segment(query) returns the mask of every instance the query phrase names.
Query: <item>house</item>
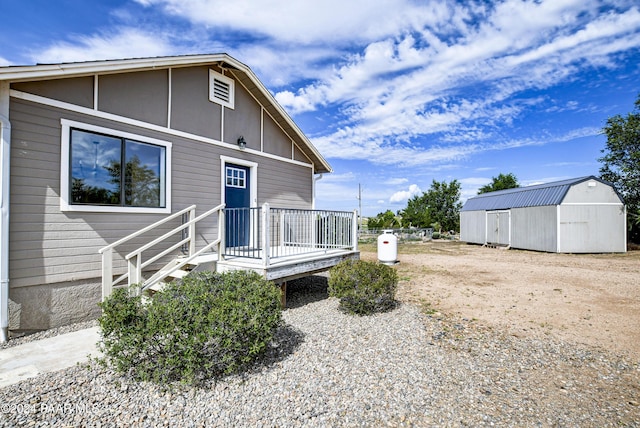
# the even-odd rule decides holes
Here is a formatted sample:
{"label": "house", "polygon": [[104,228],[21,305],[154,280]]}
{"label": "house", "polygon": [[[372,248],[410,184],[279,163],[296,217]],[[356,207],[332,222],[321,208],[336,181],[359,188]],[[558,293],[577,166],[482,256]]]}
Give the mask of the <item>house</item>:
{"label": "house", "polygon": [[2,341],[7,341],[10,320],[12,329],[43,329],[94,318],[100,313],[96,303],[116,285],[143,283],[145,288],[156,286],[169,266],[168,275],[182,275],[198,266],[213,269],[254,269],[278,283],[330,267],[343,258],[358,257],[354,213],[314,211],[314,182],[332,168],[247,65],[225,54],[214,54],[7,67],[0,68],[0,120],[2,128],[2,220],[0,230],[0,314]]}
{"label": "house", "polygon": [[609,253],[626,251],[626,208],[621,197],[611,184],[593,176],[578,178],[525,187],[504,190],[482,194],[467,200],[460,212],[460,240],[470,243],[487,244],[539,251],[563,253]]}

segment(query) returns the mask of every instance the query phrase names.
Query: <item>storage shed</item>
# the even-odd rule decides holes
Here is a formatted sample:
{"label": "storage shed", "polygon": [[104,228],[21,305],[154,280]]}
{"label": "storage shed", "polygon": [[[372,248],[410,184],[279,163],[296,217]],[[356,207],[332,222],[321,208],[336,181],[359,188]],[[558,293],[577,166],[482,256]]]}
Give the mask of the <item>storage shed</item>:
{"label": "storage shed", "polygon": [[504,190],[482,194],[467,200],[460,212],[460,240],[469,243],[498,245],[531,250],[562,253],[606,253],[626,251],[626,208],[621,197],[611,184],[593,176],[589,176],[525,187]]}

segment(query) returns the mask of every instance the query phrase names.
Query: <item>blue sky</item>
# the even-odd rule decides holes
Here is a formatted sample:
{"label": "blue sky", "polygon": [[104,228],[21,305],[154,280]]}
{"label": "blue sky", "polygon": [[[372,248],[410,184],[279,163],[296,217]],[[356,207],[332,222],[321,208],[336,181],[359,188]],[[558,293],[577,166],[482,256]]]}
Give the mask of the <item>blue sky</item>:
{"label": "blue sky", "polygon": [[600,132],[609,116],[629,113],[640,90],[640,7],[637,0],[442,1],[418,0],[237,0],[231,1],[201,0],[0,0],[4,18],[0,31],[0,66],[138,57],[226,52],[251,67],[332,165],[335,173],[324,175],[317,185],[317,208],[358,209],[358,187],[361,183],[363,215],[404,208],[407,198],[429,189],[432,180],[461,182],[463,201],[500,173],[514,173],[523,186],[598,173],[600,151],[607,141]]}

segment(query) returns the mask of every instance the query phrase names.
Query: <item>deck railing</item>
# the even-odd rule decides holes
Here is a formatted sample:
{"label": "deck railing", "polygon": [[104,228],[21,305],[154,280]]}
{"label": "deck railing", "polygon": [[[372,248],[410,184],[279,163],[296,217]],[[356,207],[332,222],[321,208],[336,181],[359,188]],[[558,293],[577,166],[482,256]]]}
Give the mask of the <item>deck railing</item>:
{"label": "deck railing", "polygon": [[[113,288],[126,280],[128,285],[140,284],[143,289],[153,284],[141,277],[143,270],[166,256],[173,255],[181,248],[186,249],[187,256],[167,270],[163,270],[163,274],[168,275],[184,266],[200,255],[215,248],[219,255],[223,254],[224,242],[220,233],[217,239],[196,251],[196,224],[202,220],[218,212],[218,231],[224,230],[224,203],[196,217],[196,204],[168,216],[161,220],[127,236],[99,250],[102,255],[102,292],[103,300],[112,293]],[[114,249],[129,242],[139,236],[157,229],[165,223],[183,217],[183,223],[178,226],[129,253],[124,257],[128,265],[127,272],[113,279],[113,265]],[[153,254],[144,260],[143,255],[153,248]]]}
{"label": "deck railing", "polygon": [[[357,252],[357,212],[272,208],[267,203],[259,208],[227,208],[222,204],[196,217],[196,205],[190,206],[109,245],[99,250],[102,255],[102,289],[103,299],[111,294],[114,287],[126,284],[139,284],[141,290],[150,287],[156,281],[172,274],[205,253],[214,251],[221,262],[225,257],[238,257],[261,259],[264,267],[270,266],[275,259],[291,256],[326,253],[332,250],[347,249]],[[182,224],[155,238],[124,256],[128,266],[127,272],[114,279],[113,264],[115,249],[148,232],[157,231],[160,226],[182,218]],[[202,220],[218,213],[217,239],[196,250],[196,225]],[[143,270],[158,270],[150,265],[173,256],[172,262],[148,279],[142,277]],[[178,260],[176,256],[182,249],[187,255]]]}
{"label": "deck railing", "polygon": [[269,266],[273,259],[283,257],[309,254],[338,249],[357,250],[357,212],[279,208],[271,208],[268,203],[259,208],[225,208],[226,241],[225,256],[262,259],[264,266]]}

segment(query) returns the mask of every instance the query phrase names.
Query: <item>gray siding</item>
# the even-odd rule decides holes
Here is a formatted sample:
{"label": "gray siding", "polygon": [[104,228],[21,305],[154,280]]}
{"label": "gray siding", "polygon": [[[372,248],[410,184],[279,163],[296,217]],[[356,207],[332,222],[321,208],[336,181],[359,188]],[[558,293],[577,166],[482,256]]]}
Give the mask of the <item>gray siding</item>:
{"label": "gray siding", "polygon": [[98,104],[99,110],[110,113],[139,120],[161,126],[167,126],[168,110],[168,93],[169,89],[168,70],[138,72],[106,75],[100,76],[98,80]]}
{"label": "gray siding", "polygon": [[286,158],[292,159],[292,144],[291,140],[273,120],[267,115],[265,115],[263,131],[263,137],[264,151],[270,153]]}
{"label": "gray siding", "polygon": [[221,105],[210,102],[208,96],[208,90],[209,67],[199,67],[178,68],[172,70],[171,128],[218,140],[221,140]]}
{"label": "gray siding", "polygon": [[562,204],[573,203],[603,203],[616,204],[622,206],[622,203],[618,195],[611,186],[605,184],[594,180],[589,180],[571,186],[567,193],[562,201]]}
{"label": "gray siding", "polygon": [[486,227],[485,223],[486,211],[462,211],[460,214],[460,240],[464,242],[479,244],[486,244]]}
{"label": "gray siding", "polygon": [[[60,117],[172,142],[172,208],[174,212],[193,204],[198,206],[197,213],[202,213],[220,203],[221,155],[245,159],[258,163],[258,203],[268,202],[273,206],[300,208],[310,208],[312,203],[312,169],[209,144],[156,132],[23,101],[12,99],[11,110],[13,148],[11,176],[10,273],[11,288],[100,277],[101,261],[98,249],[164,217],[160,214],[144,214],[69,212],[60,212]],[[198,246],[217,238],[217,221],[213,218],[198,229]],[[122,257],[142,242],[144,237],[121,249]],[[121,259],[115,266],[117,271],[124,271],[124,263]],[[177,222],[162,228],[161,233],[177,226]]]}
{"label": "gray siding", "polygon": [[[100,277],[101,260],[98,249],[159,219],[160,215],[138,215],[79,212],[60,212],[60,117],[118,129],[116,124],[64,112],[27,102],[12,100],[11,111],[13,148],[11,154],[10,274],[12,288],[33,285]],[[123,255],[132,250],[133,245],[122,249]],[[121,262],[115,265],[121,268],[125,265]]]}
{"label": "gray siding", "polygon": [[94,78],[91,76],[83,77],[60,79],[51,81],[19,82],[11,84],[11,88],[32,94],[89,108],[93,108],[94,100]]}
{"label": "gray siding", "polygon": [[560,209],[560,245],[559,252],[572,253],[617,252],[626,252],[626,237],[624,233],[626,225],[624,207],[620,205],[569,205],[561,204]]}
{"label": "gray siding", "polygon": [[556,206],[541,206],[539,207],[516,208],[511,210],[511,246],[515,248],[552,252],[557,252],[557,210]]}
{"label": "gray siding", "polygon": [[[235,88],[235,104],[234,109],[225,109],[225,115],[224,141],[230,144],[236,144],[239,137],[243,136],[246,142],[246,147],[257,150],[261,150],[261,107],[249,93],[240,84],[236,83]],[[272,121],[271,117],[265,114],[264,121]],[[290,152],[288,158],[292,158]]]}
{"label": "gray siding", "polygon": [[262,159],[258,171],[258,203],[261,204],[267,202],[274,207],[311,209],[312,205],[312,182],[313,178],[311,168],[294,165],[288,165],[284,170],[281,162],[271,159]]}

